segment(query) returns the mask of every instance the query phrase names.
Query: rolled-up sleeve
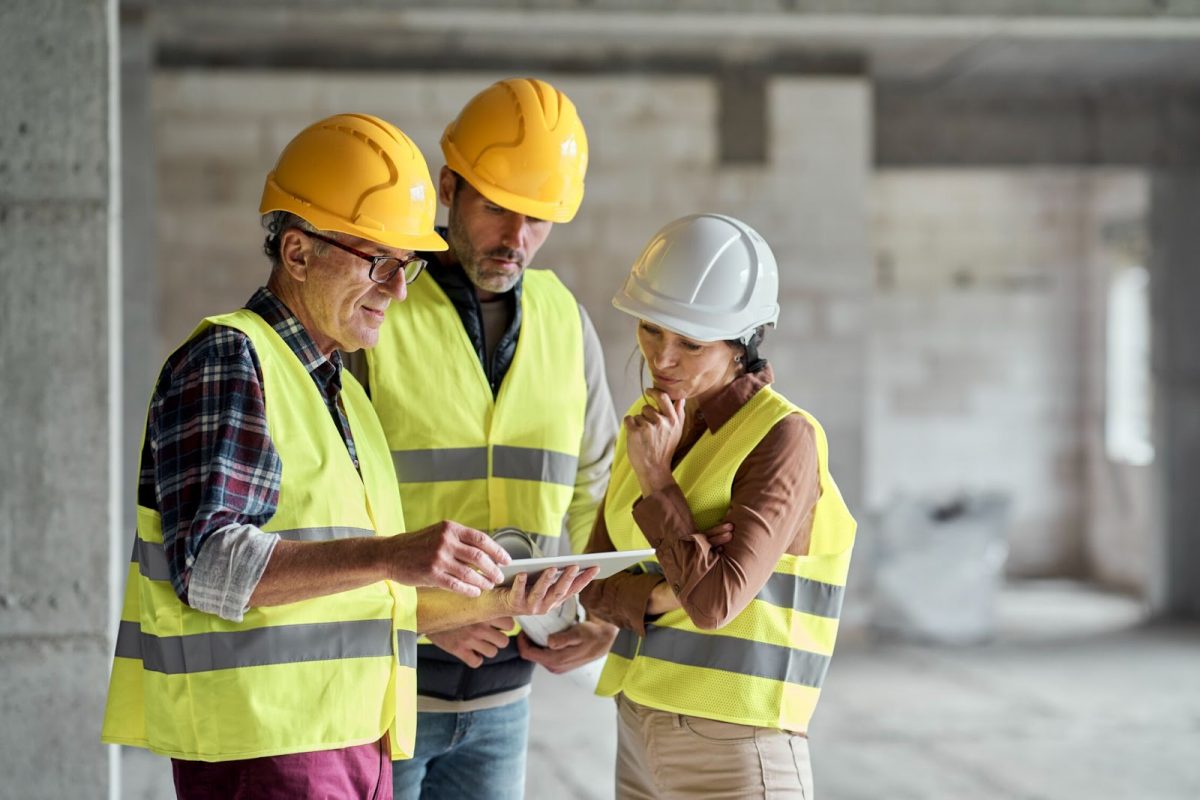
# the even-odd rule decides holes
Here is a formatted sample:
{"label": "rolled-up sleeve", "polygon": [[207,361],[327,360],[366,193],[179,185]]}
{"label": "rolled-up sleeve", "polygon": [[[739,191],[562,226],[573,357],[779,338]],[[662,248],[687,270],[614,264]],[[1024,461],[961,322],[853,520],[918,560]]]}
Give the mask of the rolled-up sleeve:
{"label": "rolled-up sleeve", "polygon": [[233,524],[217,530],[206,540],[193,565],[188,586],[188,603],[197,610],[213,614],[231,621],[240,622],[249,606],[249,601],[280,538],[277,534],[263,532],[255,526]]}
{"label": "rolled-up sleeve", "polygon": [[[257,531],[273,516],[277,508],[282,465],[268,433],[260,367],[248,337],[239,331],[218,326],[207,330],[175,354],[162,371],[151,405],[148,426],[143,480],[152,479],[155,503],[161,515],[164,550],[173,587],[178,597],[196,608],[238,621],[278,538]],[[216,548],[206,556],[205,550],[215,542]]]}

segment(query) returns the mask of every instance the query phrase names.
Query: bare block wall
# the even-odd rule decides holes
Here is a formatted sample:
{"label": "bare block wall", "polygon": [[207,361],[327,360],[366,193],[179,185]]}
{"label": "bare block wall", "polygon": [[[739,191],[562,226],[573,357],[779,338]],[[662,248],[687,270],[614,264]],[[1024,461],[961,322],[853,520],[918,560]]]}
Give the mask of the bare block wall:
{"label": "bare block wall", "polygon": [[1109,463],[1104,454],[1104,372],[1106,301],[1109,276],[1121,263],[1108,238],[1146,223],[1146,179],[1134,170],[1060,169],[897,169],[880,171],[873,182],[872,223],[876,261],[868,383],[867,503],[880,508],[900,496],[951,498],[956,492],[1001,491],[1012,497],[1008,573],[1018,575],[1090,575],[1123,587],[1141,586],[1151,534],[1144,519],[1146,493],[1137,482],[1142,472]]}

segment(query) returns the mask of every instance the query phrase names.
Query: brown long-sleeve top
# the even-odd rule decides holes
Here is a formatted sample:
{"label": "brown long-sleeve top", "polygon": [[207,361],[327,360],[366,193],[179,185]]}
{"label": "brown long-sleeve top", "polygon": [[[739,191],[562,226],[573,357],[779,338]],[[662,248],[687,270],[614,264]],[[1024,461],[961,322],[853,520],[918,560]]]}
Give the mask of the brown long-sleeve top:
{"label": "brown long-sleeve top", "polygon": [[[666,578],[690,618],[699,628],[712,629],[725,625],[744,609],[764,585],[782,554],[804,555],[808,552],[814,507],[820,493],[814,429],[802,415],[792,414],[777,423],[750,453],[734,475],[731,505],[723,520],[733,524],[733,540],[721,547],[713,548],[697,528],[681,488],[675,484],[635,502],[630,512],[656,553],[664,575],[622,572],[587,586],[580,595],[587,612],[644,636],[650,591]],[[706,429],[715,433],[762,388],[773,381],[771,367],[757,373],[742,375],[701,405],[673,455],[672,469],[691,449]],[[605,523],[603,504],[596,517],[587,552],[605,552],[615,550]]]}

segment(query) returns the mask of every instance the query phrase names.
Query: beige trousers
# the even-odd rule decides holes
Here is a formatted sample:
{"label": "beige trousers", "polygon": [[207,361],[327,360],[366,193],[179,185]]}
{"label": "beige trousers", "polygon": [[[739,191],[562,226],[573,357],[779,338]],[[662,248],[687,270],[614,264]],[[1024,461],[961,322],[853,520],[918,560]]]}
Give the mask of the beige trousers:
{"label": "beige trousers", "polygon": [[741,800],[748,798],[812,800],[814,795],[807,737],[779,730],[741,725],[656,710],[630,701],[623,694],[617,696],[618,742],[616,773],[616,797],[622,800],[669,800],[699,798]]}

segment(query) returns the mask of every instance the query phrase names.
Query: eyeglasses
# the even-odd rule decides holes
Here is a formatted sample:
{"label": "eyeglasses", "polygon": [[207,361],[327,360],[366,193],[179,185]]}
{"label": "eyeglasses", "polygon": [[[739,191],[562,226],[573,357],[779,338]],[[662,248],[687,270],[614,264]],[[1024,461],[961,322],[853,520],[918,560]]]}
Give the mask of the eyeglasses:
{"label": "eyeglasses", "polygon": [[371,255],[324,235],[309,231],[300,231],[306,235],[334,246],[344,251],[370,262],[369,278],[377,284],[388,284],[398,272],[403,270],[405,283],[410,284],[416,280],[427,265],[426,259],[416,256],[403,259],[390,256]]}

